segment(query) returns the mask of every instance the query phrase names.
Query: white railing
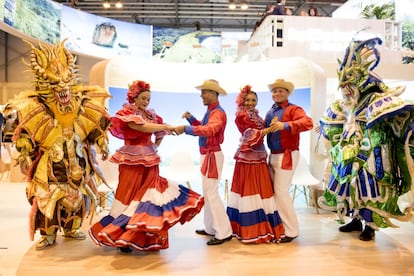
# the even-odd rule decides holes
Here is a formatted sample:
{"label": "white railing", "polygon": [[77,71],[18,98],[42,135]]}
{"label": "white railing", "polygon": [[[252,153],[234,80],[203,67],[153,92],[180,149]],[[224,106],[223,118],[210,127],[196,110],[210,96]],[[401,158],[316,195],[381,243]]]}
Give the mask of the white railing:
{"label": "white railing", "polygon": [[341,58],[350,41],[357,36],[364,38],[375,36],[380,36],[383,40],[381,52],[383,59],[387,60],[386,63],[401,63],[401,23],[396,21],[380,20],[356,19],[343,19],[327,17],[276,16],[268,16],[253,34],[248,42],[248,60],[251,61],[263,60],[263,58],[281,58],[293,56],[300,56],[311,60],[318,63],[336,63],[337,58]]}

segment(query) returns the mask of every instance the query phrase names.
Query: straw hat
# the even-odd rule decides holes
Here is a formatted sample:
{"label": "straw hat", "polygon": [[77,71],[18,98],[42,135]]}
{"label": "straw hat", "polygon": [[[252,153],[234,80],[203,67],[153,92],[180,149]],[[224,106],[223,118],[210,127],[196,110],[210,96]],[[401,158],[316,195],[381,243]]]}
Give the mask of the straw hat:
{"label": "straw hat", "polygon": [[208,79],[210,80],[205,80],[202,85],[197,86],[194,88],[201,90],[211,90],[223,95],[227,95],[226,91],[222,88],[220,87],[219,82],[213,79]]}
{"label": "straw hat", "polygon": [[289,91],[289,95],[290,94],[293,92],[294,88],[294,84],[292,82],[288,82],[283,79],[276,79],[275,82],[268,85],[269,90],[271,91],[276,88],[283,88]]}

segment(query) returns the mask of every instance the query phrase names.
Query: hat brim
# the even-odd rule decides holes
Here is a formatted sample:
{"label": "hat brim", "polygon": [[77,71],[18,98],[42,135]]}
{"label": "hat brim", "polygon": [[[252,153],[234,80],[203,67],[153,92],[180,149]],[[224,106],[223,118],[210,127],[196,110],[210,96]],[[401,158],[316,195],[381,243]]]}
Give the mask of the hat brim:
{"label": "hat brim", "polygon": [[218,93],[223,95],[227,95],[226,91],[224,89],[217,85],[203,85],[205,84],[198,86],[194,87],[199,90],[209,90],[214,91]]}
{"label": "hat brim", "polygon": [[274,82],[276,83],[269,84],[268,87],[270,91],[271,91],[276,88],[283,88],[287,90],[290,94],[294,91],[294,85],[288,82]]}

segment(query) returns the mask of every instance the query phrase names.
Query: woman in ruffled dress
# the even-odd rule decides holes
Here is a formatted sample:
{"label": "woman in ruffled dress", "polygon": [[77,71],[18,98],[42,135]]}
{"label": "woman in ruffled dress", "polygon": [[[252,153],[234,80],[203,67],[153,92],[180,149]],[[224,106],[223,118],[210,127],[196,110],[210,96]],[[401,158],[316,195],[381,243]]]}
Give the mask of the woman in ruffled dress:
{"label": "woman in ruffled dress", "polygon": [[[105,245],[119,248],[121,252],[128,253],[132,252],[132,248],[142,251],[153,251],[169,248],[168,229],[179,222],[182,224],[190,220],[199,213],[204,204],[204,198],[197,193],[181,185],[174,184],[159,175],[159,168],[160,158],[157,152],[157,148],[166,134],[171,134],[175,127],[163,123],[163,119],[151,109],[147,109],[151,97],[150,84],[139,80],[134,82],[129,87],[127,95],[128,104],[124,104],[122,109],[117,112],[115,116],[111,118],[111,124],[110,131],[113,136],[124,140],[124,145],[113,154],[110,161],[119,164],[119,180],[115,195],[115,199],[108,215],[104,217],[90,228],[89,233],[93,241],[98,245]],[[152,137],[154,133],[155,139],[154,143]]]}
{"label": "woman in ruffled dress", "polygon": [[227,213],[230,219],[234,236],[244,243],[256,243],[277,242],[284,234],[284,228],[275,204],[272,180],[267,162],[267,154],[263,142],[263,137],[267,134],[273,131],[272,126],[268,128],[264,128],[264,121],[260,116],[256,107],[258,100],[256,92],[252,91],[250,85],[246,85],[239,94],[236,102],[238,106],[235,123],[242,135],[239,147],[234,157],[236,161],[234,171],[227,209]]}

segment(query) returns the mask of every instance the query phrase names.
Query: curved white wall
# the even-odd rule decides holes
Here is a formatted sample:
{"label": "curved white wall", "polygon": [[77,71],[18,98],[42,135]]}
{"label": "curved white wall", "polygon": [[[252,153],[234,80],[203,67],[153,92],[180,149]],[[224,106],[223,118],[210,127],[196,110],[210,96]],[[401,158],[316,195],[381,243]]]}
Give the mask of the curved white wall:
{"label": "curved white wall", "polygon": [[[238,93],[241,87],[247,84],[251,84],[255,91],[268,91],[267,85],[279,77],[293,82],[296,88],[309,88],[311,92],[310,101],[310,114],[316,126],[326,107],[326,78],[322,69],[311,61],[301,58],[287,58],[256,62],[221,64],[189,64],[154,61],[118,57],[113,59],[100,62],[91,69],[89,77],[91,84],[99,85],[108,89],[112,87],[126,88],[133,80],[140,79],[149,82],[153,91],[183,93],[200,93],[194,88],[206,79],[212,78],[218,80],[223,88],[229,93]],[[312,131],[301,134],[301,149],[305,156],[309,158],[313,173],[316,177],[321,178],[325,167],[324,162],[314,155],[317,135]],[[169,106],[165,108],[172,108],[177,110],[177,114],[182,114],[181,106]],[[236,138],[231,141],[237,147],[238,142]],[[262,115],[268,110],[259,110]],[[116,97],[125,97],[125,95],[112,95]],[[197,108],[203,108],[201,101]],[[196,151],[193,147],[188,151]],[[232,121],[227,124],[234,124]]]}

